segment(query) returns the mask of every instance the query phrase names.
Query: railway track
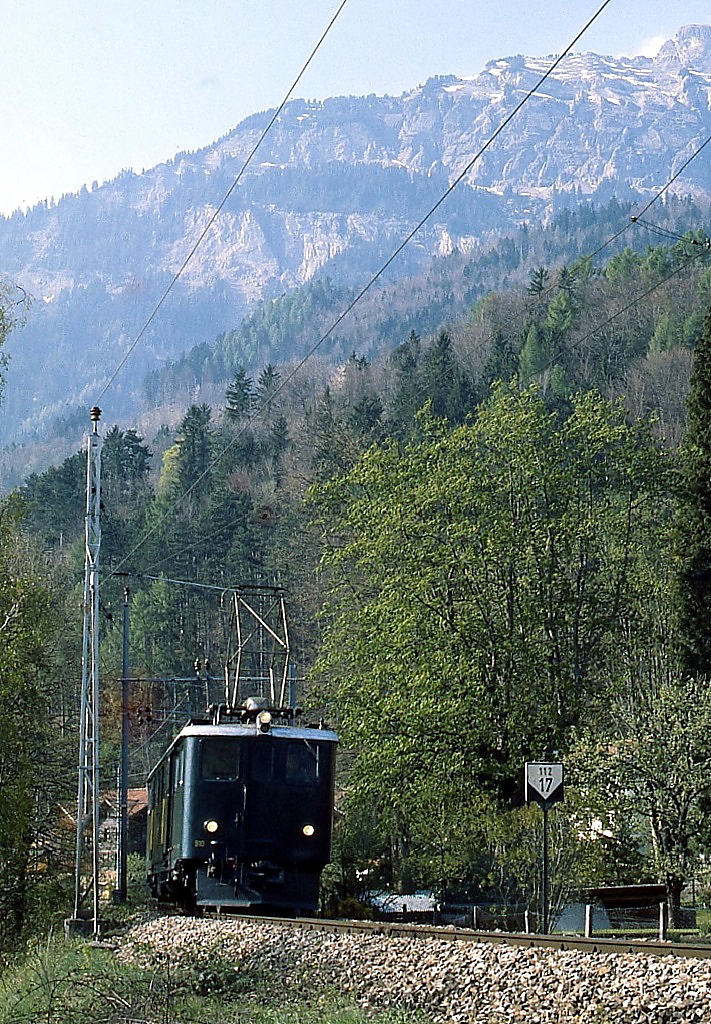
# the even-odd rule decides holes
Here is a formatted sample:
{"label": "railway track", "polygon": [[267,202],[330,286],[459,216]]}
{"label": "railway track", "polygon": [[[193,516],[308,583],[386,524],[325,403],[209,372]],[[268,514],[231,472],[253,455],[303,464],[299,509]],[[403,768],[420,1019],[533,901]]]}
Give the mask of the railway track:
{"label": "railway track", "polygon": [[474,1021],[516,1024],[574,1024],[595,1020],[629,1024],[662,1020],[669,1024],[711,1024],[711,947],[698,944],[504,933],[400,923],[269,917],[216,913],[199,917],[151,916],[118,938],[114,954],[124,961],[154,972],[165,970],[166,963],[178,971],[217,973],[217,977],[241,976],[243,985],[264,986],[297,1001],[332,991],[371,1011],[394,1007],[404,1012],[421,1011],[432,1024],[470,1024]]}
{"label": "railway track", "polygon": [[615,939],[596,937],[587,938],[575,935],[543,935],[524,933],[491,932],[443,926],[367,921],[312,918],[287,918],[237,914],[226,914],[215,911],[202,915],[211,918],[231,918],[258,923],[270,923],[310,931],[319,931],[346,934],[366,934],[390,938],[439,939],[451,942],[501,944],[529,948],[540,947],[558,950],[571,950],[594,953],[643,953],[648,955],[706,959],[711,958],[711,944],[668,942],[639,939]]}

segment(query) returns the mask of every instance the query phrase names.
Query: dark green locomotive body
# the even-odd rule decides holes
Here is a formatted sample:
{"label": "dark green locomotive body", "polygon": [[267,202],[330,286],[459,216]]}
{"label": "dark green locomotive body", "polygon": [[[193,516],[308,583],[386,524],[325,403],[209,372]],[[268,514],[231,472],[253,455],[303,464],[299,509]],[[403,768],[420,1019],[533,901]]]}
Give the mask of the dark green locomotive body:
{"label": "dark green locomotive body", "polygon": [[320,875],[330,858],[332,825],[336,736],[331,730],[276,724],[263,733],[257,723],[227,721],[217,725],[190,723],[181,732],[148,777],[148,834],[147,843],[148,880],[154,895],[188,906],[219,906],[305,914],[317,911]]}

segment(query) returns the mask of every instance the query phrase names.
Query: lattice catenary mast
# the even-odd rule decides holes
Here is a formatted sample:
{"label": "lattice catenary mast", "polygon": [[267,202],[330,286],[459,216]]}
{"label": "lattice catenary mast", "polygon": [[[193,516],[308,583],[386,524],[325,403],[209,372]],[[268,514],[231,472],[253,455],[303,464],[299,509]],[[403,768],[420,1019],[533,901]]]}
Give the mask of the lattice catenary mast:
{"label": "lattice catenary mast", "polygon": [[[86,912],[82,913],[87,898],[92,894],[92,930],[95,936],[99,931],[99,636],[99,555],[101,539],[101,456],[102,440],[97,428],[102,410],[95,406],[89,411],[94,430],[88,435],[85,546],[85,572],[83,614],[83,641],[77,812],[74,919],[67,924],[79,929],[86,920]],[[90,871],[81,870],[88,859]]]}

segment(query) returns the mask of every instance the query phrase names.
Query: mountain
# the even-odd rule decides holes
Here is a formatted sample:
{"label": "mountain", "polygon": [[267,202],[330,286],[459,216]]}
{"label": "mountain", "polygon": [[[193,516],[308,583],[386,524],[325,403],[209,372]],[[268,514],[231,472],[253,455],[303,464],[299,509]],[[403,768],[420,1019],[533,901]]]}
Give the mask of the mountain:
{"label": "mountain", "polygon": [[[517,56],[494,60],[473,78],[437,77],[399,97],[339,97],[316,103],[296,99],[284,109],[251,165],[111,388],[107,399],[113,419],[135,412],[142,376],[188,349],[236,326],[255,303],[326,275],[337,285],[361,286],[395,249],[550,66],[554,58]],[[112,181],[0,219],[0,276],[18,283],[35,298],[27,326],[9,339],[11,359],[0,438],[5,444],[41,432],[53,418],[71,408],[92,403],[198,239],[269,120],[268,112],[253,115],[215,143],[195,153],[183,153],[141,174],[125,171]],[[541,223],[562,208],[584,200],[653,196],[711,132],[711,26],[686,26],[653,58],[576,54],[565,58],[391,266],[387,278],[414,272],[451,251],[475,252],[484,242],[523,223]],[[710,161],[692,162],[670,191],[711,198]],[[301,354],[285,348],[283,360]]]}

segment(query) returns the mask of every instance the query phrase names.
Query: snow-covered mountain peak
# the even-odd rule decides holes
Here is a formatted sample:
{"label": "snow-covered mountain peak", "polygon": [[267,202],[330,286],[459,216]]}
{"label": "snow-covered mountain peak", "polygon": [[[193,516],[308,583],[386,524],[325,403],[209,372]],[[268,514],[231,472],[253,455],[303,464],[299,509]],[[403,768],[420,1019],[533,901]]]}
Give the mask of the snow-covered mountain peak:
{"label": "snow-covered mountain peak", "polygon": [[[193,153],[181,153],[145,173],[124,172],[101,187],[0,220],[0,273],[46,301],[35,305],[31,321],[13,351],[2,428],[35,431],[38,421],[34,409],[28,418],[25,396],[31,386],[46,419],[82,396],[87,380],[100,380],[108,350],[118,351],[189,253],[221,198],[230,190],[230,200],[172,294],[167,313],[146,335],[132,365],[135,377],[237,323],[255,301],[277,295],[321,274],[348,286],[376,268],[430,208],[437,211],[392,268],[409,274],[438,254],[474,251],[493,234],[540,221],[584,198],[601,205],[613,197],[646,200],[659,193],[689,195],[707,203],[711,198],[711,165],[705,157],[688,161],[708,136],[711,105],[711,26],[690,25],[680,29],[655,57],[571,53],[550,72],[555,56],[501,56],[470,76],[439,75],[399,97],[334,97],[317,102],[295,99],[285,107],[237,190],[233,182],[268,121],[269,112],[255,113],[215,143]],[[440,202],[452,181],[466,170],[455,192]]]}
{"label": "snow-covered mountain peak", "polygon": [[661,48],[654,62],[671,69],[675,67],[711,73],[711,25],[689,25],[681,28],[673,39],[666,42]]}

